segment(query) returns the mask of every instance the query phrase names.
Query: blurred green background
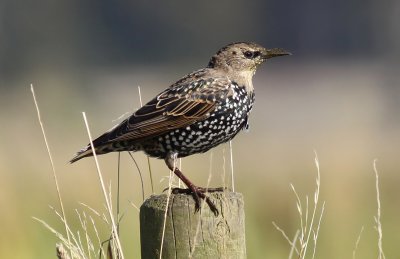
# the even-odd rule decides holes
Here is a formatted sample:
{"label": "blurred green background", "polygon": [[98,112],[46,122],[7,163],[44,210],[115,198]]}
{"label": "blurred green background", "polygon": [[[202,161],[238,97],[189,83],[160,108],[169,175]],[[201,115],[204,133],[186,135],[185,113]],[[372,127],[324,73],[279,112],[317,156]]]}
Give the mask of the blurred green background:
{"label": "blurred green background", "polygon": [[[0,258],[55,258],[56,237],[31,217],[35,216],[42,219],[63,233],[63,225],[49,205],[59,210],[55,186],[29,86],[34,84],[53,156],[68,219],[74,231],[81,230],[75,209],[93,216],[101,230],[101,239],[107,239],[106,225],[78,202],[84,202],[99,211],[104,211],[104,204],[92,158],[72,165],[67,163],[74,153],[88,142],[81,112],[86,111],[93,135],[97,136],[118,122],[120,115],[140,107],[137,86],[141,86],[143,101],[148,100],[183,75],[206,65],[212,54],[225,44],[236,41],[253,41],[268,47],[281,47],[293,52],[293,56],[272,60],[260,68],[254,79],[256,90],[256,103],[250,121],[250,133],[240,134],[233,143],[236,189],[245,196],[248,258],[287,258],[290,247],[273,225],[274,220],[291,238],[299,226],[296,199],[288,184],[293,183],[302,198],[313,197],[315,183],[314,148],[318,153],[321,169],[321,200],[326,202],[316,253],[317,258],[351,258],[360,230],[364,225],[356,258],[376,258],[378,238],[373,217],[377,214],[375,183],[372,162],[377,157],[381,191],[383,235],[383,247],[387,258],[399,258],[400,169],[400,59],[400,1],[390,0],[382,2],[369,0],[275,1],[96,1],[2,0],[0,4],[0,142],[0,205],[1,213]],[[126,213],[121,224],[122,245],[128,258],[140,258],[138,212],[129,201],[139,206],[142,201],[139,177],[127,154],[122,154],[121,176],[122,180],[121,209]],[[206,185],[210,164],[210,153],[183,159],[183,171],[198,185]],[[213,186],[220,186],[229,147],[223,144],[212,152]],[[99,158],[106,180],[116,190],[117,153]],[[157,194],[167,186],[167,181],[159,182],[169,173],[162,161],[151,159]],[[135,156],[143,173],[146,198],[151,192],[145,156],[138,152]],[[228,174],[230,166],[227,161],[225,167]]]}

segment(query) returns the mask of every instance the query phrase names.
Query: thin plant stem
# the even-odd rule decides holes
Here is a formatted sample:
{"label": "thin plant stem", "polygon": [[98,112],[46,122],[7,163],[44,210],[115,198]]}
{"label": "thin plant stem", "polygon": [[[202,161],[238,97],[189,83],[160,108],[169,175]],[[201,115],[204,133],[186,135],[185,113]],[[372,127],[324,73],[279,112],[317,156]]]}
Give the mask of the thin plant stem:
{"label": "thin plant stem", "polygon": [[[310,237],[314,223],[318,202],[320,187],[320,170],[318,157],[316,151],[315,154],[315,164],[317,169],[316,188],[314,195],[314,206],[312,214],[310,224],[309,222],[309,227],[305,243],[304,250],[303,258],[305,258]],[[307,207],[307,213],[308,211],[308,205]]]}
{"label": "thin plant stem", "polygon": [[138,171],[140,178],[142,190],[142,199],[144,202],[145,197],[144,190],[144,184],[141,172],[139,167],[131,152],[128,152],[128,153],[133,161]]}
{"label": "thin plant stem", "polygon": [[294,251],[296,251],[297,255],[299,254],[299,253],[296,247],[296,243],[299,236],[300,232],[301,231],[297,230],[293,239],[291,242],[291,247],[289,255],[289,257],[287,258],[291,259],[293,256]]}
{"label": "thin plant stem", "polygon": [[379,176],[376,165],[377,161],[377,159],[374,159],[373,164],[373,169],[375,174],[376,182],[375,180],[376,185],[377,203],[377,216],[375,217],[376,227],[378,234],[378,249],[379,253],[378,255],[378,259],[384,259],[385,257],[383,250],[382,242],[383,236],[382,232],[381,215],[381,205],[380,200],[379,181]]}
{"label": "thin plant stem", "polygon": [[68,241],[68,245],[70,245],[71,244],[67,221],[63,204],[60,190],[56,173],[55,167],[51,153],[50,149],[45,132],[45,131],[41,118],[40,112],[36,98],[33,85],[32,83],[30,88],[32,93],[33,98],[37,113],[38,119],[41,129],[48,155],[52,169],[54,182],[55,182],[59,203],[61,208],[62,216],[67,236]]}
{"label": "thin plant stem", "polygon": [[[182,171],[182,158],[179,158],[179,170]],[[178,189],[179,187],[180,189],[183,184],[180,178],[178,178]]]}
{"label": "thin plant stem", "polygon": [[284,230],[279,227],[273,220],[272,222],[273,226],[278,230],[289,244],[291,247],[291,251],[289,257],[290,258],[292,257],[293,249],[299,256],[299,252],[297,248],[296,247],[296,242],[300,231],[298,229],[296,232],[295,237],[293,241],[288,237]]}
{"label": "thin plant stem", "polygon": [[223,158],[222,169],[223,172],[222,177],[222,184],[224,189],[225,189],[227,185],[226,182],[226,156],[225,152],[226,154],[225,145],[224,148],[222,150],[222,160]]}
{"label": "thin plant stem", "polygon": [[364,226],[362,226],[356,241],[355,246],[353,250],[353,253],[352,258],[355,259],[356,257],[356,252],[358,248],[361,238],[362,234],[364,230]]}
{"label": "thin plant stem", "polygon": [[313,230],[314,235],[313,240],[314,238],[314,243],[312,259],[316,258],[315,257],[316,250],[318,237],[319,232],[321,224],[322,217],[324,213],[325,205],[325,200],[322,205],[322,206],[319,219],[318,223],[317,228],[314,232]]}
{"label": "thin plant stem", "polygon": [[[198,224],[197,223],[195,235],[193,239],[193,246],[190,251],[189,256],[189,258],[192,258],[196,247],[196,243],[198,236],[200,232],[201,219],[202,213],[204,210],[204,209],[206,202],[202,202],[201,205],[200,211]],[[208,189],[211,181],[212,175],[213,154],[213,151],[211,151],[210,154],[210,164],[208,177],[207,181],[206,190]],[[225,249],[225,244],[223,248]]]}
{"label": "thin plant stem", "polygon": [[[308,195],[305,196],[305,204],[302,204],[300,197],[297,192],[293,184],[290,184],[291,189],[295,195],[297,200],[296,204],[298,213],[300,220],[300,229],[297,231],[293,243],[289,238],[282,229],[280,229],[273,221],[273,224],[277,230],[281,232],[284,237],[288,242],[291,246],[291,252],[289,258],[293,257],[293,252],[297,253],[299,259],[305,259],[308,251],[311,258],[315,258],[317,242],[323,216],[325,208],[325,200],[320,207],[319,204],[319,199],[321,179],[320,174],[320,169],[318,157],[315,150],[315,164],[317,171],[316,182],[316,186],[313,199],[313,205],[311,202]],[[309,243],[311,240],[311,233],[312,235],[313,243],[313,247],[312,252],[306,249],[310,246]],[[299,244],[299,248],[297,248],[297,240]]]}
{"label": "thin plant stem", "polygon": [[231,178],[232,192],[235,192],[235,188],[234,173],[233,155],[233,151],[232,140],[229,141],[230,156],[231,172]]}
{"label": "thin plant stem", "polygon": [[151,165],[150,161],[150,157],[148,156],[147,155],[147,160],[148,168],[150,177],[151,189],[153,195],[155,193],[154,190],[153,178],[152,173]]}
{"label": "thin plant stem", "polygon": [[90,141],[90,145],[92,150],[97,170],[98,176],[101,186],[101,187],[104,197],[111,222],[112,230],[113,240],[115,240],[119,253],[122,259],[124,258],[124,256],[121,244],[119,238],[115,221],[112,211],[111,204],[108,197],[104,183],[100,167],[98,161],[98,160],[90,131],[88,122],[85,111],[84,113],[83,111],[82,113],[87,131],[88,136]]}
{"label": "thin plant stem", "polygon": [[119,227],[120,209],[120,154],[122,153],[118,152],[118,157],[117,174],[117,233],[119,236]]}
{"label": "thin plant stem", "polygon": [[168,190],[166,208],[164,214],[164,218],[162,235],[160,247],[160,252],[159,259],[162,259],[163,247],[164,242],[166,225],[168,209],[169,207],[169,202],[171,194],[172,185],[173,175],[174,170],[175,172],[176,166],[176,158],[175,156],[173,166],[173,170],[170,170],[169,177]]}
{"label": "thin plant stem", "polygon": [[[152,194],[154,194],[154,188],[152,172],[150,161],[150,159],[148,155],[147,157],[147,161],[149,173],[150,178],[151,188]],[[138,89],[140,105],[142,107],[143,105],[141,93],[141,89],[139,85],[138,88]]]}

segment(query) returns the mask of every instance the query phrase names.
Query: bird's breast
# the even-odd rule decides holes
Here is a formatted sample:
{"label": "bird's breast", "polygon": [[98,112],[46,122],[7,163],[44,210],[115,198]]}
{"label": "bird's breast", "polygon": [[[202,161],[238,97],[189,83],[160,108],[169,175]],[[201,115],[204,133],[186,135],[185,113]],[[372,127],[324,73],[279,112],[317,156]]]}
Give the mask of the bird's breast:
{"label": "bird's breast", "polygon": [[228,141],[235,137],[238,132],[247,125],[247,118],[253,106],[254,100],[254,94],[252,93],[249,95],[245,87],[232,83],[231,87],[234,93],[218,101],[214,110],[210,112],[209,116],[192,124],[169,132],[163,135],[157,137],[152,140],[153,144],[152,152],[156,151],[155,156],[161,157],[169,152],[177,153],[178,157],[182,157],[197,153],[205,152],[214,147],[220,144]]}

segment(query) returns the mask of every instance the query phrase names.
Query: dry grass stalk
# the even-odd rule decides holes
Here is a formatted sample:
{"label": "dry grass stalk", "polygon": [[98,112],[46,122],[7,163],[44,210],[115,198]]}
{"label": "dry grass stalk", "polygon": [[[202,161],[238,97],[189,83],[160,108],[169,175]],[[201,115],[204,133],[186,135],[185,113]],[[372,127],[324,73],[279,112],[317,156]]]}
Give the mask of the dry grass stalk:
{"label": "dry grass stalk", "polygon": [[288,237],[283,229],[282,229],[273,221],[272,223],[274,227],[278,230],[290,245],[291,246],[291,250],[289,255],[289,259],[292,258],[293,251],[295,251],[299,256],[299,251],[296,246],[297,239],[300,232],[301,231],[297,230],[295,235],[293,239],[293,241]]}
{"label": "dry grass stalk", "polygon": [[113,239],[112,237],[113,242],[116,242],[116,246],[118,251],[118,253],[122,259],[124,258],[124,256],[118,234],[115,220],[112,211],[111,203],[107,194],[102,175],[98,160],[93,143],[93,140],[90,131],[87,119],[85,112],[82,113],[83,116],[88,135],[90,141],[90,145],[92,150],[96,165],[98,176],[105,201],[106,201],[107,211],[109,215],[111,221],[112,233]]}
{"label": "dry grass stalk", "polygon": [[61,194],[59,186],[55,168],[49,145],[47,139],[44,128],[41,118],[40,112],[36,98],[33,85],[32,83],[30,87],[35,105],[38,117],[39,125],[40,123],[42,133],[51,165],[53,174],[53,178],[56,186],[56,189],[60,206],[62,214],[62,218],[64,223],[65,229],[67,236],[68,243],[70,243],[70,238],[68,230],[68,226],[64,208],[61,196]]}
{"label": "dry grass stalk", "polygon": [[[291,242],[291,248],[289,254],[289,259],[291,259],[292,258],[295,251],[298,255],[299,253],[296,247],[296,243],[298,239],[300,232],[301,231],[297,230],[292,241]],[[284,235],[284,232],[283,233]]]}
{"label": "dry grass stalk", "polygon": [[355,246],[353,250],[352,258],[355,259],[356,257],[356,252],[360,242],[361,236],[363,232],[364,228],[364,226],[362,226],[356,241]]}
{"label": "dry grass stalk", "polygon": [[225,145],[222,150],[222,161],[223,159],[222,167],[222,171],[223,173],[221,178],[222,180],[222,187],[225,189],[227,187],[226,182],[226,152]]}
{"label": "dry grass stalk", "polygon": [[[305,196],[305,207],[303,204],[293,184],[289,184],[295,195],[297,200],[296,205],[300,220],[300,229],[296,232],[295,237],[293,243],[282,229],[278,227],[278,225],[273,222],[273,224],[277,230],[281,233],[291,246],[291,250],[288,258],[292,258],[293,251],[297,253],[298,258],[304,259],[306,257],[310,243],[312,233],[313,247],[312,258],[316,257],[315,256],[317,243],[322,217],[324,212],[325,205],[324,201],[318,214],[317,213],[319,206],[320,180],[320,169],[318,157],[315,151],[315,165],[317,170],[316,183],[316,187],[314,192],[313,203],[313,207],[311,212],[310,207],[308,195]],[[319,218],[317,222],[314,221],[319,213]],[[299,248],[296,247],[298,241]]]}
{"label": "dry grass stalk", "polygon": [[[105,250],[103,250],[103,244],[106,243],[101,241],[97,227],[95,221],[92,216],[88,216],[85,211],[81,212],[75,210],[81,225],[81,231],[77,230],[74,234],[68,225],[68,232],[72,242],[68,242],[64,235],[60,233],[42,220],[35,218],[34,219],[41,223],[49,230],[57,236],[63,245],[64,250],[70,251],[70,258],[77,258],[81,259],[88,258],[96,258],[100,256],[105,255]],[[83,203],[79,203],[86,208],[97,217],[103,221],[108,227],[111,224],[104,213],[100,213],[94,209]],[[56,214],[60,219],[63,223],[63,219],[59,212],[54,209],[55,208],[50,207]],[[118,250],[116,250],[114,244],[112,247],[113,254],[118,255]],[[95,234],[95,243],[92,239],[93,234],[88,233],[92,230]],[[84,238],[81,238],[81,235],[84,235]]]}
{"label": "dry grass stalk", "polygon": [[[182,158],[179,158],[179,170],[182,171]],[[184,184],[183,183],[179,177],[178,180],[178,188],[182,188],[180,187]]]}
{"label": "dry grass stalk", "polygon": [[[152,172],[150,161],[150,159],[148,155],[147,157],[147,161],[149,173],[150,178],[151,188],[152,194],[156,193],[154,192],[154,188]],[[140,86],[138,86],[138,90],[140,106],[141,108],[143,105],[141,93],[141,89]]]}
{"label": "dry grass stalk", "polygon": [[233,154],[233,150],[232,141],[233,140],[229,141],[230,156],[231,172],[231,182],[232,192],[235,192],[235,186],[234,175],[234,171]]}
{"label": "dry grass stalk", "polygon": [[144,183],[141,171],[138,164],[134,158],[132,154],[132,152],[128,152],[128,153],[130,156],[135,165],[139,175],[142,189],[142,201],[146,200],[145,199],[144,188]]}
{"label": "dry grass stalk", "polygon": [[[197,240],[200,230],[201,222],[202,210],[203,212],[206,203],[204,200],[201,204],[201,207],[199,212],[200,214],[200,219],[197,224],[196,229],[195,235],[193,239],[193,246],[192,246],[190,251],[189,258],[192,258],[195,251]],[[209,172],[207,182],[206,189],[208,189],[211,181],[212,173],[213,154],[213,151],[211,151],[210,154],[210,161]],[[205,195],[207,195],[206,193]]]}
{"label": "dry grass stalk", "polygon": [[378,159],[374,159],[373,164],[373,169],[375,174],[375,178],[377,198],[377,213],[376,217],[374,217],[376,225],[376,229],[378,233],[378,259],[384,259],[385,257],[383,250],[382,243],[383,235],[382,231],[381,216],[381,207],[380,198],[379,181],[379,177],[376,165]]}
{"label": "dry grass stalk", "polygon": [[174,162],[173,170],[170,170],[169,176],[169,180],[167,198],[167,202],[165,211],[164,216],[163,229],[162,233],[162,237],[160,247],[160,254],[159,259],[162,259],[163,248],[164,240],[165,235],[166,221],[168,210],[170,197],[171,193],[173,177],[173,172],[175,171],[176,165],[176,161],[177,159],[175,157]]}

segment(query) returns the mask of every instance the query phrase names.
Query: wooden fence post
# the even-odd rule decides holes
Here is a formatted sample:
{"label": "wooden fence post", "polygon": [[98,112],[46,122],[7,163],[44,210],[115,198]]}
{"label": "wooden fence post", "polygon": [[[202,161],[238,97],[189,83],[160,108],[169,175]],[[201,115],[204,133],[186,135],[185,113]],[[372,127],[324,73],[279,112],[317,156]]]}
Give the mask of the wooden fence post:
{"label": "wooden fence post", "polygon": [[[185,194],[171,194],[169,204],[165,227],[165,232],[162,253],[162,259],[214,258],[239,259],[246,259],[245,231],[245,220],[243,196],[239,193],[227,191],[208,194],[218,209],[220,214],[216,217],[210,210],[206,203],[200,212],[195,212],[195,205],[192,196]],[[165,212],[167,201],[167,194],[153,195],[143,203],[140,209],[140,219],[141,253],[142,259],[155,259],[160,258],[161,246]]]}

